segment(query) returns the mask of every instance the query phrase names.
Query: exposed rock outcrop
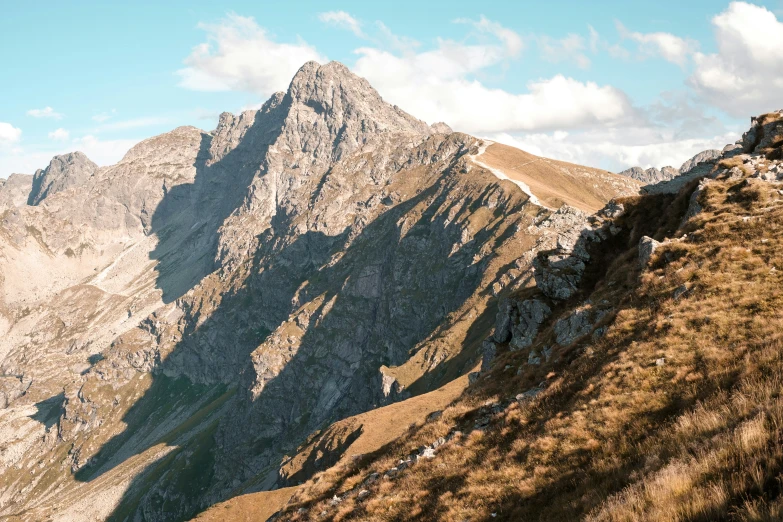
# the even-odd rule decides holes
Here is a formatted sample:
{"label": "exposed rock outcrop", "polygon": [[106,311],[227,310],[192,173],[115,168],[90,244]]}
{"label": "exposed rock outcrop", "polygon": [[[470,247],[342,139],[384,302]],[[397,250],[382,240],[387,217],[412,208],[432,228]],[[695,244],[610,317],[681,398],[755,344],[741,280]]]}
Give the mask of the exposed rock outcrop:
{"label": "exposed rock outcrop", "polygon": [[[4,387],[0,424],[15,457],[0,453],[0,471],[14,486],[0,491],[0,516],[24,512],[23,521],[58,517],[80,520],[106,519],[129,512],[147,520],[181,520],[230,494],[276,487],[283,458],[324,425],[408,396],[409,390],[438,388],[450,374],[470,371],[479,347],[471,346],[469,357],[460,357],[465,335],[494,298],[530,284],[536,251],[584,259],[582,228],[587,214],[566,205],[555,212],[491,170],[507,149],[483,166],[476,159],[482,141],[439,124],[431,126],[384,102],[373,88],[342,65],[307,63],[299,70],[285,93],[276,93],[257,111],[222,115],[213,133],[185,126],[138,143],[116,165],[98,168],[79,153],[57,158],[31,182],[30,203],[8,211],[1,236],[0,374],[14,376]],[[569,182],[567,196],[591,209],[616,196],[635,192],[639,184],[602,171],[552,162],[545,171]],[[511,341],[523,346],[551,307],[544,299],[518,306]],[[552,291],[560,295],[571,281],[561,269],[552,279]],[[45,461],[53,463],[45,480],[28,470]],[[489,368],[497,345],[490,340],[482,353]],[[545,201],[558,201],[558,191],[551,190]]]}
{"label": "exposed rock outcrop", "polygon": [[627,176],[647,184],[652,184],[672,179],[679,174],[678,170],[670,166],[666,166],[659,170],[658,168],[652,167],[645,170],[640,167],[633,167],[625,170],[619,173],[621,175]]}
{"label": "exposed rock outcrop", "polygon": [[25,174],[12,174],[6,179],[0,179],[0,209],[6,209],[26,205],[33,185],[33,176]]}
{"label": "exposed rock outcrop", "polygon": [[69,188],[81,186],[94,174],[98,167],[81,152],[75,152],[54,157],[45,169],[36,171],[33,176],[31,189],[28,199],[28,205],[38,205],[46,198]]}

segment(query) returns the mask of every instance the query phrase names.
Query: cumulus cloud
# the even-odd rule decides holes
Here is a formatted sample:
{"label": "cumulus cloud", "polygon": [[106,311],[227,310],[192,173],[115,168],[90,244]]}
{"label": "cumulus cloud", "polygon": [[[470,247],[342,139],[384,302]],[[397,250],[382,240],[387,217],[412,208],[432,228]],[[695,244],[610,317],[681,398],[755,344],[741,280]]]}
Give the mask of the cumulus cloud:
{"label": "cumulus cloud", "polygon": [[681,139],[669,133],[646,127],[625,127],[617,128],[594,129],[587,132],[575,132],[529,133],[518,135],[503,133],[487,135],[488,139],[516,147],[534,154],[579,164],[598,167],[615,172],[624,170],[632,166],[653,167],[673,166],[678,169],[686,160],[705,149],[720,149],[727,144],[736,140],[737,134],[731,133]]}
{"label": "cumulus cloud", "polygon": [[708,54],[696,53],[694,57],[695,69],[689,80],[690,84],[709,101],[732,115],[745,116],[780,108],[783,88],[783,24],[774,13],[762,7],[743,2],[732,2],[727,9],[712,19],[718,49],[718,53]]}
{"label": "cumulus cloud", "polygon": [[330,11],[317,14],[321,22],[329,24],[348,30],[360,38],[365,38],[366,36],[361,28],[361,23],[347,12],[343,11]]}
{"label": "cumulus cloud", "polygon": [[513,49],[506,45],[466,45],[442,40],[436,50],[399,56],[373,48],[363,48],[356,51],[360,56],[353,70],[369,80],[387,100],[428,121],[444,121],[456,129],[468,132],[506,132],[563,127],[577,127],[616,121],[632,117],[633,110],[627,97],[620,91],[610,86],[601,86],[592,82],[581,82],[561,75],[529,82],[525,93],[516,94],[482,85],[473,75],[508,58]]}
{"label": "cumulus cloud", "polygon": [[48,106],[42,109],[32,109],[27,111],[27,115],[36,118],[48,118],[60,120],[63,116],[62,114],[57,112],[51,107]]}
{"label": "cumulus cloud", "polygon": [[660,57],[670,62],[678,65],[682,67],[687,63],[688,57],[694,53],[698,48],[698,42],[690,39],[682,38],[672,34],[663,32],[644,33],[629,31],[621,22],[616,21],[617,30],[623,39],[629,39],[639,44],[639,51],[642,56]]}
{"label": "cumulus cloud", "polygon": [[14,127],[10,124],[5,122],[0,122],[0,145],[6,145],[18,142],[21,136],[22,130]]}
{"label": "cumulus cloud", "polygon": [[62,128],[59,128],[54,131],[48,133],[49,138],[55,141],[67,141],[70,135],[68,131]]}
{"label": "cumulus cloud", "polygon": [[199,28],[207,32],[207,41],[195,47],[184,61],[186,67],[176,72],[180,78],[180,85],[188,89],[204,91],[218,91],[239,90],[264,95],[286,88],[296,71],[306,62],[312,60],[324,62],[325,58],[311,46],[301,40],[294,44],[276,42],[251,18],[230,14],[218,24],[199,24]]}
{"label": "cumulus cloud", "polygon": [[50,146],[38,148],[30,147],[18,147],[8,150],[0,149],[0,177],[5,177],[13,173],[32,173],[41,168],[46,168],[53,156],[76,151],[80,151],[84,153],[93,161],[101,166],[111,165],[117,163],[131,147],[138,143],[141,139],[102,140],[92,135],[86,135],[56,146]]}

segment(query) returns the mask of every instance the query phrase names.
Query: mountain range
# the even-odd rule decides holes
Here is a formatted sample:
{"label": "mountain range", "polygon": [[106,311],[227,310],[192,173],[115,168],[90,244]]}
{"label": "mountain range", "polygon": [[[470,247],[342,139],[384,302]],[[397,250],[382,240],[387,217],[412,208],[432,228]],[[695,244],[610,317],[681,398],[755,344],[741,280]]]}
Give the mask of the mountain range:
{"label": "mountain range", "polygon": [[[482,504],[471,489],[462,512],[430,490],[383,515],[380,496],[408,498],[397,476],[449,481],[435,459],[463,444],[498,439],[475,456],[478,468],[509,449],[503,427],[518,422],[545,430],[528,444],[555,444],[561,420],[580,416],[572,405],[632,367],[618,361],[599,378],[592,353],[651,342],[642,338],[607,348],[623,331],[664,319],[629,318],[622,308],[656,289],[649,266],[668,278],[696,246],[680,246],[681,231],[701,238],[702,217],[756,212],[753,195],[731,195],[756,190],[773,211],[762,218],[774,221],[780,165],[780,112],[757,119],[739,143],[695,156],[678,170],[609,172],[537,156],[450,129],[445,123],[428,124],[385,102],[369,83],[340,64],[307,62],[294,76],[287,91],[274,94],[259,110],[222,114],[213,132],[185,126],[138,143],[115,165],[100,168],[80,152],[58,156],[34,175],[12,174],[0,188],[0,516],[13,520],[163,520],[284,518],[457,519],[531,516],[508,507],[543,487],[535,482],[516,482],[517,496],[498,497],[490,487]],[[564,494],[549,518],[598,511],[630,484],[630,472],[582,503]],[[668,352],[652,362],[667,378],[699,381],[675,372]],[[593,433],[572,450],[589,453],[604,437]],[[694,282],[684,279],[681,295],[693,295]],[[765,188],[730,188],[751,179]],[[587,465],[558,460],[559,471]],[[689,397],[678,408],[696,407]]]}

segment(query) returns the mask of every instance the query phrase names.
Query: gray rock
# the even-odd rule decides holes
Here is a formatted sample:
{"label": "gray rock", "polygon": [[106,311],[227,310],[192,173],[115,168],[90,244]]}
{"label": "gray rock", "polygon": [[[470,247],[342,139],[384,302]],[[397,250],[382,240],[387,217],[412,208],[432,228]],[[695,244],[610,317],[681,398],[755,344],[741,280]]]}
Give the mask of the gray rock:
{"label": "gray rock", "polygon": [[482,355],[481,372],[487,372],[491,368],[492,362],[495,358],[497,350],[496,344],[490,340],[485,340],[482,346]]}
{"label": "gray rock", "polygon": [[557,300],[564,300],[569,298],[577,292],[586,266],[583,260],[575,256],[561,254],[539,257],[534,260],[534,275],[537,287],[549,298]]}
{"label": "gray rock", "polygon": [[643,236],[639,243],[639,264],[641,268],[646,268],[650,262],[653,255],[657,248],[661,246],[661,243],[647,236]]}
{"label": "gray rock", "polygon": [[519,402],[525,402],[534,398],[540,394],[545,388],[536,387],[519,394],[514,398]]}
{"label": "gray rock", "polygon": [[551,314],[551,309],[542,301],[534,299],[530,300],[526,300],[518,304],[516,308],[517,312],[516,316],[517,320],[512,329],[512,337],[510,343],[512,350],[517,350],[525,348],[531,345],[536,337],[541,326],[544,322]]}
{"label": "gray rock", "polygon": [[653,184],[663,181],[667,181],[673,179],[678,173],[678,171],[672,167],[665,167],[661,170],[653,167],[645,170],[640,167],[633,167],[620,172],[619,174],[635,179],[644,183]]}
{"label": "gray rock", "polygon": [[12,174],[6,179],[0,179],[0,210],[10,208],[19,207],[27,204],[28,200],[33,184],[33,176],[25,174]]}
{"label": "gray rock", "polygon": [[557,343],[561,346],[569,346],[577,339],[591,332],[595,324],[607,313],[603,310],[596,310],[589,306],[578,308],[566,317],[557,321],[554,326],[554,330]]}
{"label": "gray rock", "polygon": [[435,451],[436,450],[431,447],[425,447],[419,455],[417,455],[417,460],[424,459],[430,459],[435,458],[436,455]]}
{"label": "gray rock", "polygon": [[428,422],[433,422],[439,419],[442,415],[442,410],[437,410],[427,415],[426,420]]}
{"label": "gray rock", "polygon": [[508,299],[502,299],[499,304],[498,309],[493,336],[494,341],[498,343],[504,343],[509,341],[511,337],[514,317],[516,313],[515,301]]}
{"label": "gray rock", "polygon": [[453,131],[450,126],[443,122],[437,122],[430,126],[431,131],[436,134],[451,134]]}
{"label": "gray rock", "polygon": [[33,177],[31,190],[28,199],[28,205],[38,205],[46,198],[70,188],[82,186],[90,177],[94,175],[98,168],[87,156],[80,152],[74,152],[65,155],[55,156],[44,170],[38,170]]}
{"label": "gray rock", "polygon": [[744,149],[740,143],[736,143],[734,144],[729,144],[724,147],[721,152],[721,156],[725,158],[729,158],[742,153]]}
{"label": "gray rock", "polygon": [[623,214],[625,210],[624,205],[618,203],[614,200],[612,200],[603,208],[598,212],[608,218],[615,218],[619,217]]}
{"label": "gray rock", "polygon": [[675,290],[673,294],[673,299],[677,300],[688,293],[689,289],[686,285],[682,285],[675,289]]}
{"label": "gray rock", "polygon": [[707,162],[713,163],[723,155],[723,151],[711,149],[700,152],[685,162],[683,164],[680,168],[678,174],[684,174],[690,171],[698,165]]}

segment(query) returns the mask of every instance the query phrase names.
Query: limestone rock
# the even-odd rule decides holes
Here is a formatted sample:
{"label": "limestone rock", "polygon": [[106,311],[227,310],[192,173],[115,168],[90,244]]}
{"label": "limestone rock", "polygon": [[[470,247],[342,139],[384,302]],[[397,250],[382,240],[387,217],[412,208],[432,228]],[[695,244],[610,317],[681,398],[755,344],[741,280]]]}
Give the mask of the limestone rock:
{"label": "limestone rock", "polygon": [[0,179],[0,209],[12,208],[26,205],[33,185],[33,176],[25,174],[12,174],[6,179]]}
{"label": "limestone rock", "polygon": [[639,264],[641,268],[646,268],[650,262],[651,258],[658,247],[660,247],[661,243],[647,236],[643,236],[640,240],[638,250],[639,248]]}
{"label": "limestone rock", "polygon": [[497,351],[497,347],[493,341],[489,340],[485,340],[482,346],[482,355],[481,372],[487,372],[491,367],[492,362],[496,355]]}
{"label": "limestone rock", "polygon": [[[184,126],[138,143],[115,165],[98,168],[77,154],[57,159],[29,185],[34,204],[5,209],[0,228],[0,373],[3,377],[0,430],[20,439],[2,443],[27,448],[12,464],[0,457],[0,469],[33,469],[41,462],[65,462],[47,473],[47,488],[57,494],[41,498],[35,476],[24,471],[2,494],[0,517],[24,513],[23,520],[78,519],[98,505],[107,514],[118,506],[144,520],[181,519],[245,487],[269,489],[277,485],[285,455],[323,426],[407,396],[398,375],[439,387],[444,362],[456,360],[465,333],[490,304],[487,286],[525,279],[539,250],[585,262],[585,214],[566,206],[554,212],[536,205],[515,184],[503,183],[469,159],[481,141],[438,124],[431,126],[386,103],[368,83],[340,65],[307,63],[297,72],[286,92],[274,94],[258,111],[222,115],[214,132]],[[596,196],[602,201],[627,193],[628,181],[611,177]],[[103,490],[99,501],[80,493],[91,484],[126,484]],[[577,185],[591,186],[595,179],[577,169],[568,173]],[[165,455],[166,474],[144,473]],[[535,326],[545,310],[525,310],[528,324]],[[485,372],[497,346],[486,344]],[[184,480],[199,494],[182,492]],[[9,428],[19,418],[24,429]],[[520,245],[535,245],[520,255]]]}
{"label": "limestone rock", "polygon": [[83,185],[96,171],[98,167],[81,152],[75,152],[54,157],[46,168],[35,173],[32,180],[32,185],[28,200],[28,205],[38,205],[46,198],[70,188]]}
{"label": "limestone rock", "polygon": [[569,298],[577,292],[583,274],[586,267],[583,260],[574,256],[561,254],[535,258],[534,263],[536,285],[547,297],[557,300],[564,300]]}
{"label": "limestone rock", "polygon": [[512,329],[512,337],[510,343],[512,350],[525,348],[531,345],[538,333],[540,327],[551,314],[551,310],[547,304],[540,300],[532,299],[519,303],[517,307],[517,320]]}
{"label": "limestone rock", "polygon": [[678,171],[672,167],[667,166],[660,170],[654,167],[649,168],[645,170],[640,167],[632,167],[619,173],[621,175],[627,176],[647,184],[654,184],[662,181],[666,181],[674,178],[678,173]]}
{"label": "limestone rock", "polygon": [[555,323],[554,330],[557,343],[561,346],[569,346],[577,339],[589,333],[593,330],[595,324],[601,320],[607,312],[603,310],[596,310],[591,306],[582,306],[571,313],[566,317],[559,320]]}
{"label": "limestone rock", "polygon": [[684,174],[690,171],[698,165],[707,162],[713,162],[718,159],[723,155],[723,151],[712,149],[708,149],[697,154],[682,164],[679,170],[679,174]]}

